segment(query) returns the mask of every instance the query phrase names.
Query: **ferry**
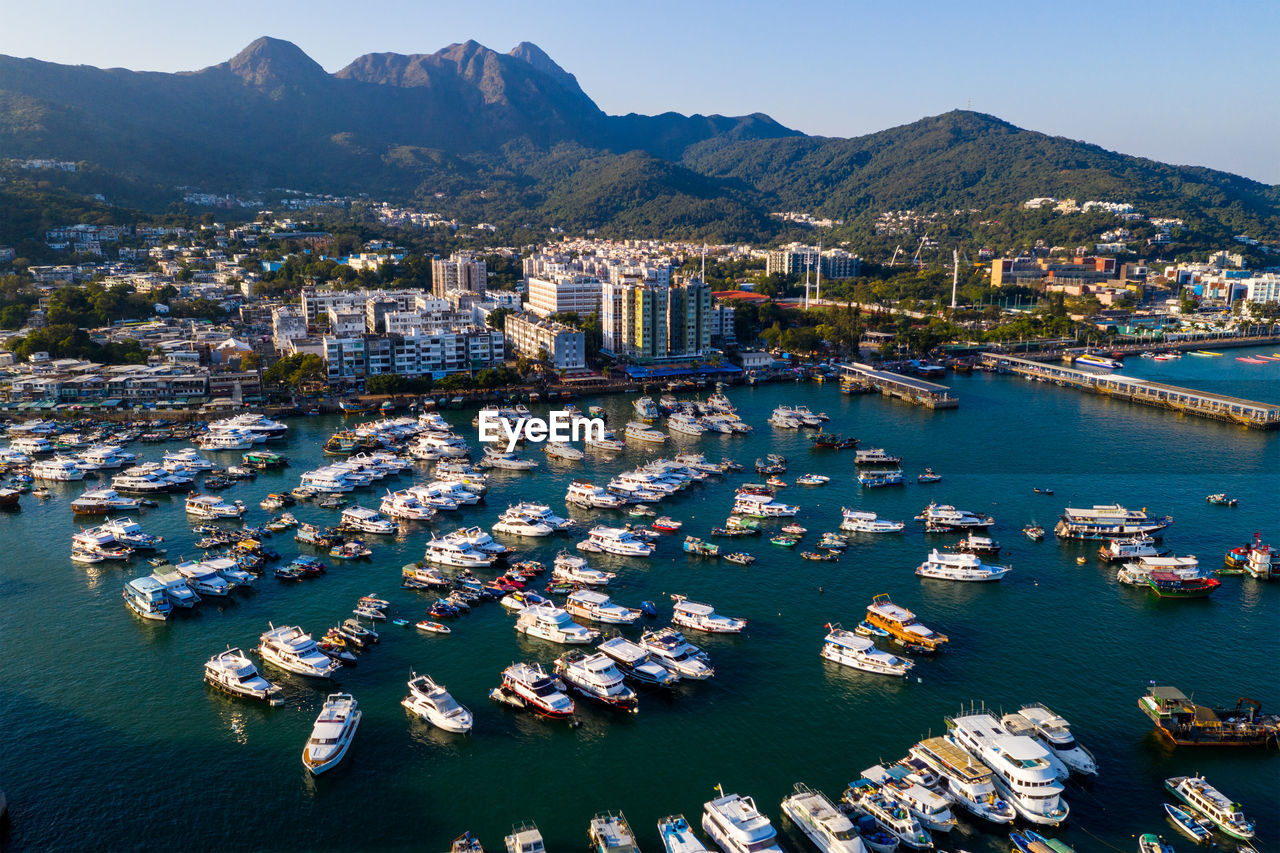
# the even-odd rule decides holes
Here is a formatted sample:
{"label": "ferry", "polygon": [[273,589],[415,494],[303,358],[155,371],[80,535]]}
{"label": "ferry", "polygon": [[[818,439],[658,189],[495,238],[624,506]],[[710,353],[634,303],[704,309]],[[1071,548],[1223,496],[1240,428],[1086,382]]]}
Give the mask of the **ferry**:
{"label": "ferry", "polygon": [[407,710],[439,728],[445,731],[464,734],[472,731],[473,717],[470,711],[455,700],[442,685],[435,682],[427,675],[418,676],[414,673],[408,683],[409,694],[401,703]]}
{"label": "ferry", "polygon": [[955,803],[978,818],[997,824],[1009,824],[1018,816],[1012,805],[1001,798],[995,787],[991,768],[975,758],[949,738],[938,736],[921,741],[909,749],[909,755],[920,761],[944,782],[947,792]]}
{"label": "ferry", "polygon": [[995,787],[1023,818],[1034,823],[1057,826],[1066,821],[1069,810],[1067,804],[1060,798],[1064,788],[1058,781],[1046,749],[1029,737],[1010,735],[989,712],[979,711],[946,719],[953,741],[992,769]]}
{"label": "ferry", "polygon": [[673,594],[672,598],[675,603],[672,624],[677,626],[709,633],[741,633],[747,625],[748,620],[718,615],[710,605],[689,601],[684,596]]}
{"label": "ferry", "polygon": [[632,713],[638,713],[638,698],[634,690],[624,684],[624,675],[617,668],[611,657],[599,651],[590,654],[575,650],[555,660],[555,672],[565,684],[585,697],[612,708]]}
{"label": "ferry", "polygon": [[356,700],[349,694],[337,693],[328,696],[316,720],[310,737],[302,755],[303,764],[312,775],[318,775],[331,769],[341,762],[347,753],[356,733],[361,717]]}
{"label": "ferry", "polygon": [[1254,823],[1246,817],[1239,805],[1222,794],[1199,775],[1190,777],[1172,777],[1165,780],[1164,785],[1169,792],[1197,811],[1203,814],[1224,833],[1233,838],[1247,841],[1255,836]]}
{"label": "ferry", "polygon": [[1262,714],[1257,701],[1241,698],[1235,707],[1210,707],[1195,703],[1177,688],[1166,686],[1152,686],[1139,701],[1139,707],[1153,722],[1162,735],[1178,746],[1244,746],[1265,747],[1277,742],[1280,737],[1280,716]]}
{"label": "ferry", "polygon": [[678,678],[694,680],[706,680],[714,675],[714,669],[711,665],[709,656],[698,647],[688,642],[681,632],[672,626],[656,630],[645,630],[641,636],[640,645],[651,654],[654,661],[662,666]]}
{"label": "ferry", "polygon": [[918,622],[913,612],[892,602],[886,593],[874,596],[872,604],[867,609],[866,620],[871,626],[879,628],[887,632],[889,636],[905,644],[908,649],[914,649],[925,652],[938,652],[949,642],[949,638],[926,627]]}
{"label": "ferry", "polygon": [[1088,353],[1076,356],[1073,360],[1075,364],[1090,367],[1096,367],[1113,370],[1123,367],[1123,362],[1116,359]]}
{"label": "ferry", "polygon": [[1095,505],[1089,509],[1066,507],[1055,529],[1055,535],[1064,539],[1099,540],[1145,536],[1152,538],[1159,538],[1163,530],[1172,524],[1172,517],[1150,517],[1145,509],[1134,511],[1117,504],[1106,505]]}
{"label": "ferry", "polygon": [[157,621],[166,621],[173,612],[173,605],[167,596],[165,586],[151,575],[125,582],[122,595],[127,606],[135,613],[145,619]]}
{"label": "ferry", "polygon": [[600,636],[599,631],[587,628],[575,622],[568,612],[549,603],[526,606],[520,613],[515,624],[515,631],[529,636],[560,644],[588,644]]}
{"label": "ferry", "polygon": [[204,680],[216,688],[234,696],[266,701],[271,707],[283,705],[282,688],[271,683],[261,676],[253,662],[238,648],[230,649],[216,654],[205,663]]}
{"label": "ferry", "polygon": [[654,429],[646,424],[634,421],[627,424],[624,433],[626,438],[632,439],[643,442],[660,444],[665,443],[667,435],[658,430]]}
{"label": "ferry", "polygon": [[843,519],[840,526],[842,530],[860,533],[901,533],[905,527],[905,522],[879,519],[876,513],[872,512],[842,508]]}
{"label": "ferry", "polygon": [[710,853],[697,837],[683,815],[672,815],[658,821],[657,826],[665,853]]}
{"label": "ferry", "polygon": [[822,853],[865,853],[866,847],[849,818],[841,811],[821,792],[810,788],[802,783],[795,783],[794,793],[782,800],[781,807],[782,811]]}
{"label": "ferry", "polygon": [[1008,567],[982,563],[976,555],[967,553],[945,554],[933,549],[926,561],[916,568],[915,572],[918,576],[945,580],[975,582],[991,582],[1000,580],[1012,570]]}
{"label": "ferry", "polygon": [[704,804],[702,827],[715,844],[727,853],[782,853],[782,849],[777,842],[777,834],[768,818],[758,811],[752,798],[735,794],[723,795]]}
{"label": "ferry", "polygon": [[877,649],[872,641],[853,632],[828,624],[829,632],[820,653],[823,658],[838,664],[877,674],[905,677],[914,665],[912,661],[906,660]]}

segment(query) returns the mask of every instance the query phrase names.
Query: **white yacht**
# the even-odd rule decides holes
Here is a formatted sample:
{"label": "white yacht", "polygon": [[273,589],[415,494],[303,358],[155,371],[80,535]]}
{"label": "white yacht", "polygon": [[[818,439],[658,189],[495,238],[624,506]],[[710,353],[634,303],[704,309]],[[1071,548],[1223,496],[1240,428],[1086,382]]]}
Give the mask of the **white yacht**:
{"label": "white yacht", "polygon": [[507,512],[518,514],[523,516],[548,525],[555,530],[563,531],[572,527],[574,523],[571,519],[558,516],[553,513],[549,505],[535,503],[523,501],[508,508]]}
{"label": "white yacht", "polygon": [[618,665],[625,675],[638,683],[662,687],[673,687],[681,677],[656,661],[646,648],[620,635],[611,638],[597,645],[597,650],[607,655]]}
{"label": "white yacht", "polygon": [[460,528],[448,534],[444,538],[457,544],[488,555],[498,556],[506,554],[510,551],[506,546],[496,541],[486,532],[478,526]]}
{"label": "white yacht", "polygon": [[902,461],[901,457],[890,454],[882,448],[867,448],[855,450],[855,465],[897,465]]}
{"label": "white yacht", "polygon": [[72,547],[74,551],[97,555],[108,560],[127,560],[133,553],[133,549],[118,543],[113,532],[104,529],[100,526],[81,530],[72,536]]}
{"label": "white yacht", "polygon": [[965,510],[959,510],[951,505],[941,505],[931,502],[922,512],[918,518],[929,526],[940,529],[979,529],[993,526],[994,520],[989,516],[984,516]]}
{"label": "white yacht", "polygon": [[470,711],[455,700],[442,685],[435,682],[427,675],[418,676],[415,673],[408,683],[409,694],[401,703],[405,708],[432,724],[446,731],[458,733],[469,733],[473,724],[473,717]]}
{"label": "white yacht", "polygon": [[783,799],[781,806],[782,811],[822,853],[866,853],[867,848],[849,818],[841,811],[821,792],[812,789],[802,783],[796,783],[793,794]]}
{"label": "white yacht", "polygon": [[87,470],[112,470],[120,468],[135,461],[137,455],[124,451],[121,447],[114,445],[95,445],[81,452],[78,458],[78,465]]}
{"label": "white yacht", "polygon": [[188,586],[198,594],[204,596],[224,597],[230,594],[231,584],[213,568],[199,561],[188,561],[177,564],[174,569],[186,579]]}
{"label": "white yacht", "polygon": [[30,468],[31,476],[36,480],[60,482],[79,481],[84,479],[86,472],[75,460],[68,459],[61,457],[36,461]]}
{"label": "white yacht", "polygon": [[255,444],[265,440],[248,430],[234,429],[228,429],[215,432],[209,432],[193,440],[201,449],[213,451],[225,451],[248,450]]}
{"label": "white yacht", "polygon": [[869,816],[879,828],[896,837],[901,845],[914,849],[932,849],[934,845],[931,837],[908,808],[889,796],[878,783],[866,778],[859,778],[853,782],[843,795],[843,799],[857,813]]}
{"label": "white yacht", "polygon": [[881,765],[875,765],[862,771],[862,776],[879,784],[883,793],[906,808],[925,829],[934,832],[950,832],[959,824],[950,809],[951,798],[927,787],[919,782],[920,771],[911,766],[900,763],[886,768]]}
{"label": "white yacht", "polygon": [[897,676],[906,676],[914,665],[912,661],[900,658],[876,648],[872,640],[836,626],[831,626],[820,654],[824,658],[838,664],[877,674]]}
{"label": "white yacht", "polygon": [[905,522],[879,519],[877,513],[844,508],[841,529],[849,532],[872,533],[895,533],[902,532],[905,527]]}
{"label": "white yacht", "polygon": [[1016,818],[1017,814],[1012,804],[1001,798],[995,786],[991,769],[947,737],[938,736],[925,739],[909,749],[911,757],[919,760],[942,780],[953,802],[978,818],[997,824],[1009,824]]}
{"label": "white yacht", "polygon": [[729,793],[704,804],[702,827],[715,844],[725,853],[783,853],[777,842],[777,834],[768,818],[758,811],[752,798]]}
{"label": "white yacht", "polygon": [[552,578],[566,582],[591,586],[606,586],[616,575],[610,572],[606,572],[590,568],[585,558],[562,551],[554,560]]}
{"label": "white yacht", "polygon": [[680,678],[694,680],[705,680],[713,676],[715,671],[711,665],[709,656],[702,650],[688,641],[678,629],[671,627],[666,627],[655,631],[647,630],[642,633],[640,644],[651,656],[653,660]]}
{"label": "white yacht", "polygon": [[408,491],[424,502],[428,502],[435,506],[444,506],[438,502],[443,500],[451,503],[456,506],[477,504],[483,499],[482,495],[455,482],[433,481],[428,483],[411,487]]}
{"label": "white yacht", "polygon": [[587,644],[599,637],[599,632],[585,627],[573,621],[569,613],[549,603],[529,606],[520,611],[515,626],[516,631],[534,637],[561,644]]}
{"label": "white yacht", "polygon": [[[177,570],[165,572],[158,569],[151,576],[164,585],[166,595],[174,606],[188,609],[201,601],[200,596],[189,586],[185,577]],[[172,565],[166,568],[173,569]]]}
{"label": "white yacht", "polygon": [[747,620],[719,615],[710,605],[689,601],[684,596],[672,595],[675,602],[672,623],[681,627],[711,633],[741,633],[747,625]]}
{"label": "white yacht", "polygon": [[493,532],[508,535],[538,538],[552,535],[556,531],[550,525],[525,516],[519,513],[509,509],[501,515],[492,528]]}
{"label": "white yacht", "polygon": [[37,435],[25,435],[12,438],[10,442],[9,449],[14,452],[31,456],[42,455],[54,452],[55,448],[48,439]]}
{"label": "white yacht", "polygon": [[1142,558],[1164,556],[1167,552],[1158,548],[1155,539],[1145,536],[1138,536],[1127,538],[1118,538],[1109,540],[1099,550],[1099,557],[1108,563],[1137,561]]}
{"label": "white yacht", "polygon": [[612,602],[608,595],[594,590],[580,589],[569,594],[564,607],[570,614],[603,624],[633,624],[641,618],[641,612]]}
{"label": "white yacht", "polygon": [[182,487],[173,481],[172,477],[163,475],[156,470],[140,466],[134,466],[112,477],[112,489],[120,493],[142,495],[150,495],[174,491]]}
{"label": "white yacht", "polygon": [[96,489],[87,491],[71,501],[71,508],[76,515],[102,515],[114,512],[131,512],[140,508],[141,504],[139,499],[120,496],[118,492],[113,489]]}
{"label": "white yacht", "polygon": [[1001,716],[1000,721],[1001,725],[1009,735],[1029,738],[1046,749],[1045,758],[1051,766],[1056,778],[1061,782],[1066,782],[1070,776],[1070,769],[1051,751],[1040,741],[1036,729],[1028,719],[1017,713],[1009,713]]}
{"label": "white yacht", "polygon": [[624,528],[617,528],[600,525],[589,530],[587,543],[595,547],[589,550],[597,550],[616,555],[636,557],[648,557],[656,547],[652,544],[639,538],[632,532]]}
{"label": "white yacht", "polygon": [[552,441],[545,444],[542,452],[552,459],[563,461],[581,461],[584,457],[583,451],[568,444],[563,442],[556,442]]}
{"label": "white yacht", "polygon": [[676,412],[667,418],[666,425],[671,432],[695,436],[702,436],[708,429],[700,423],[698,417],[682,412]]}
{"label": "white yacht", "polygon": [[983,582],[999,581],[1011,571],[1010,567],[985,564],[976,555],[965,553],[945,553],[933,549],[926,561],[916,568],[915,573],[920,576],[937,579],[956,581]]}
{"label": "white yacht", "polygon": [[584,446],[588,449],[592,449],[612,453],[620,452],[625,449],[625,443],[617,439],[612,430],[605,430],[602,436],[593,435],[588,437],[584,440]]}
{"label": "white yacht", "polygon": [[528,471],[536,469],[539,464],[535,461],[526,459],[513,452],[509,453],[495,450],[487,445],[481,462],[482,466],[504,470]]}
{"label": "white yacht", "polygon": [[391,518],[415,521],[429,521],[437,515],[436,509],[423,503],[414,495],[406,491],[390,492],[381,500],[380,511]]}
{"label": "white yacht", "polygon": [[502,684],[496,695],[506,701],[508,697],[514,697],[517,704],[528,708],[541,716],[553,718],[567,718],[573,715],[575,708],[573,700],[564,691],[562,682],[546,673],[539,663],[518,662],[505,669],[502,675]]}
{"label": "white yacht", "polygon": [[226,580],[232,589],[251,586],[255,584],[257,579],[255,575],[241,568],[238,562],[233,558],[225,556],[205,557],[201,562],[204,569],[210,569]]}
{"label": "white yacht", "polygon": [[326,466],[321,468],[303,473],[300,479],[301,486],[319,493],[328,494],[345,493],[354,490],[356,484],[344,473],[331,466]]}
{"label": "white yacht", "polygon": [[956,743],[993,770],[993,780],[1002,797],[1012,804],[1019,815],[1035,824],[1060,825],[1068,816],[1068,805],[1060,798],[1064,788],[1058,781],[1047,750],[1030,737],[1010,735],[989,712],[976,712],[947,719],[951,736]]}
{"label": "white yacht", "polygon": [[619,671],[611,657],[599,651],[592,653],[577,651],[566,654],[555,661],[555,671],[566,685],[588,698],[614,708],[634,713],[638,712],[638,699],[634,690],[624,684],[624,674]]}
{"label": "white yacht", "polygon": [[398,524],[383,517],[376,511],[368,508],[355,506],[345,508],[342,512],[340,518],[340,527],[347,530],[364,533],[390,535],[398,532]]}
{"label": "white yacht", "polygon": [[272,420],[264,415],[252,413],[243,413],[232,417],[211,422],[207,429],[210,434],[215,434],[221,432],[240,432],[245,431],[262,440],[281,438],[286,434],[288,429],[287,425],[281,422]]}
{"label": "white yacht", "polygon": [[1035,703],[1022,706],[1018,713],[1034,727],[1036,739],[1073,772],[1085,775],[1096,775],[1098,771],[1095,757],[1073,737],[1068,722],[1062,717],[1054,713],[1042,704]]}
{"label": "white yacht", "polygon": [[145,619],[157,621],[166,621],[172,613],[173,606],[166,594],[164,585],[151,576],[146,576],[129,581],[124,584],[122,594],[127,606],[135,613]]}
{"label": "white yacht", "polygon": [[546,848],[542,835],[535,825],[531,823],[525,823],[518,826],[513,826],[512,833],[504,838],[505,853],[546,853]]}
{"label": "white yacht", "polygon": [[238,518],[244,515],[247,510],[242,501],[237,501],[229,504],[221,496],[193,494],[186,499],[185,506],[186,513],[197,518],[210,520],[217,519]]}
{"label": "white yacht", "polygon": [[626,438],[646,443],[664,444],[668,436],[662,432],[640,422],[633,421],[627,424],[624,433]]}
{"label": "white yacht", "polygon": [[466,568],[486,567],[494,563],[495,557],[459,544],[446,538],[438,538],[434,536],[427,544],[424,559],[429,562],[444,565]]}
{"label": "white yacht", "polygon": [[284,626],[277,628],[272,624],[268,631],[260,636],[260,644],[256,650],[266,661],[294,674],[322,678],[331,678],[342,664],[322,653],[311,636],[296,626]]}
{"label": "white yacht", "polygon": [[768,423],[776,427],[786,429],[799,429],[805,425],[803,421],[795,416],[793,412],[788,407],[780,406],[773,411],[768,419]]}
{"label": "white yacht", "polygon": [[361,712],[355,699],[349,694],[338,693],[328,696],[316,720],[310,737],[302,755],[303,765],[315,776],[334,768],[345,756],[354,738],[361,719]]}
{"label": "white yacht", "polygon": [[206,662],[204,670],[204,680],[211,685],[234,696],[263,700],[272,706],[283,705],[282,688],[271,683],[261,676],[252,660],[238,648],[230,649],[214,655]]}
{"label": "white yacht", "polygon": [[117,543],[136,549],[156,549],[163,541],[163,537],[145,533],[137,522],[130,518],[121,518],[107,521],[100,525],[98,529],[111,535]]}
{"label": "white yacht", "polygon": [[799,507],[775,501],[771,495],[766,495],[747,493],[741,493],[736,495],[732,513],[758,518],[790,517],[798,514]]}
{"label": "white yacht", "polygon": [[212,461],[200,455],[198,451],[193,448],[185,448],[181,450],[166,452],[162,458],[162,467],[169,471],[175,468],[182,468],[193,471],[208,471],[216,467]]}
{"label": "white yacht", "polygon": [[566,503],[586,508],[602,508],[609,509],[620,508],[626,504],[623,500],[603,488],[581,480],[575,480],[569,485],[565,499]]}
{"label": "white yacht", "polygon": [[1165,780],[1164,785],[1169,792],[1205,816],[1224,833],[1236,839],[1245,840],[1253,838],[1255,834],[1255,824],[1246,817],[1239,804],[1224,795],[1200,776],[1171,777]]}

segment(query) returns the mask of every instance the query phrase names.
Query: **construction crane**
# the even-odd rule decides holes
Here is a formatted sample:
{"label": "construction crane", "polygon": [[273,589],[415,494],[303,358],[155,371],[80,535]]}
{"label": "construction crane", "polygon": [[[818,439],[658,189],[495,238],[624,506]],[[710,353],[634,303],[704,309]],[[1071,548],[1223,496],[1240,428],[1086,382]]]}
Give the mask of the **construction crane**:
{"label": "construction crane", "polygon": [[920,255],[929,238],[928,232],[921,239],[916,251],[913,256],[912,263],[916,268],[920,268]]}
{"label": "construction crane", "polygon": [[902,251],[900,243],[895,249],[895,251],[891,259],[889,266],[891,269],[895,264],[897,258]]}

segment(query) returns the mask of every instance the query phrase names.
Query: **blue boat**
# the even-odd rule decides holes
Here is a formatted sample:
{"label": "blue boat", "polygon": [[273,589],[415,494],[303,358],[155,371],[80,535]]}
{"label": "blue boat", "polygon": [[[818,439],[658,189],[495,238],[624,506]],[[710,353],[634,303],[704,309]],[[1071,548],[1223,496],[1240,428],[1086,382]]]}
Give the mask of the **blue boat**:
{"label": "blue boat", "polygon": [[1208,840],[1211,832],[1185,809],[1166,803],[1164,808],[1168,817],[1180,831],[1198,843],[1203,843]]}
{"label": "blue boat", "polygon": [[708,850],[697,837],[683,815],[676,815],[664,818],[657,823],[664,850],[668,853],[693,853]]}

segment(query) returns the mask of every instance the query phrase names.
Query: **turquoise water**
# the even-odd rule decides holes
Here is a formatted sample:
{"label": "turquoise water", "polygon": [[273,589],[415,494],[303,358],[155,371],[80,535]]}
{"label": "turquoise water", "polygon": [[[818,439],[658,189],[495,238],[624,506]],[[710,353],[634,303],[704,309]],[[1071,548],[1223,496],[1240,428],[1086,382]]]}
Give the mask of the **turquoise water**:
{"label": "turquoise water", "polygon": [[[1056,834],[1081,851],[1136,850],[1136,833],[1173,833],[1160,811],[1162,778],[1199,770],[1257,819],[1260,850],[1280,850],[1280,764],[1274,751],[1172,751],[1156,738],[1135,703],[1151,680],[1229,704],[1243,694],[1280,709],[1275,659],[1280,588],[1232,576],[1209,601],[1163,602],[1117,583],[1086,544],[1031,543],[1018,531],[1031,520],[1050,528],[1064,505],[1117,502],[1176,517],[1165,544],[1210,566],[1256,531],[1280,544],[1275,475],[1280,469],[1280,436],[1114,402],[1013,378],[980,374],[946,378],[962,401],[957,411],[934,413],[874,396],[843,397],[833,384],[779,384],[728,391],[756,432],[750,437],[673,438],[671,445],[745,463],[774,450],[791,459],[788,481],[809,470],[830,474],[829,486],[786,489],[812,539],[839,524],[842,505],[909,520],[931,499],[994,515],[1012,575],[994,586],[917,579],[913,571],[933,543],[910,521],[905,535],[855,541],[839,563],[811,563],[760,538],[721,540],[759,555],[750,569],[688,557],[669,536],[649,561],[592,557],[592,563],[620,572],[609,593],[626,605],[651,598],[666,617],[675,591],[752,621],[742,637],[698,637],[717,667],[713,681],[683,685],[670,696],[642,694],[640,714],[627,718],[582,705],[578,730],[495,705],[485,697],[506,665],[521,658],[551,663],[562,648],[514,634],[513,618],[494,603],[475,609],[445,638],[387,626],[383,642],[337,680],[360,701],[364,721],[345,765],[315,781],[298,759],[326,689],[267,670],[286,690],[286,706],[274,710],[219,695],[201,683],[203,661],[229,644],[250,648],[270,621],[320,632],[347,616],[357,596],[375,591],[393,602],[394,615],[419,618],[429,597],[398,588],[399,566],[420,556],[430,530],[493,522],[510,501],[536,498],[561,511],[567,482],[586,475],[598,482],[658,452],[632,447],[615,459],[495,475],[487,503],[452,513],[377,547],[373,561],[335,566],[326,577],[291,586],[264,577],[258,589],[155,625],[132,617],[120,599],[121,582],[146,571],[68,561],[75,486],[60,487],[43,503],[24,495],[22,512],[0,517],[0,616],[5,630],[0,677],[0,783],[11,803],[11,849],[116,849],[171,844],[193,849],[348,850],[442,850],[466,828],[495,850],[514,821],[534,819],[553,850],[583,849],[587,822],[598,810],[624,809],[646,850],[660,849],[654,822],[676,811],[695,819],[716,785],[752,796],[783,830],[786,850],[810,849],[777,807],[798,780],[838,797],[864,766],[898,757],[970,701],[1008,709],[1039,700],[1065,716],[1102,765],[1097,783],[1068,790],[1072,821]],[[827,622],[856,623],[873,594],[887,592],[953,639],[948,653],[919,663],[910,682],[839,669],[817,657]],[[813,452],[805,437],[764,423],[774,405],[796,401],[831,414],[834,429],[901,454],[910,480],[927,465],[945,476],[938,484],[860,492],[849,452]],[[1276,402],[1280,367],[1240,364],[1227,357],[1159,363],[1132,359],[1126,372]],[[296,419],[282,448],[294,465],[223,493],[244,500],[259,521],[261,496],[295,486],[301,472],[321,463],[320,445],[338,418]],[[465,739],[430,728],[398,705],[411,671],[430,673],[476,713],[475,732]],[[695,488],[663,505],[696,536],[722,523],[747,472]],[[145,529],[165,535],[170,558],[195,552],[179,497],[142,514]],[[943,849],[1007,850],[1005,835],[964,821]],[[524,556],[546,562],[574,540],[558,537],[525,547]],[[634,398],[624,394],[599,401],[619,428]],[[336,512],[303,505],[294,512],[305,521],[336,520]],[[1208,505],[1203,496],[1222,490],[1241,498],[1235,509]],[[472,410],[446,413],[468,437]],[[299,549],[288,535],[268,543],[289,557]],[[386,482],[394,489],[426,476],[424,470]],[[612,515],[573,510],[586,523]],[[361,504],[376,506],[375,494],[357,491]],[[137,445],[151,459],[168,448]]]}

